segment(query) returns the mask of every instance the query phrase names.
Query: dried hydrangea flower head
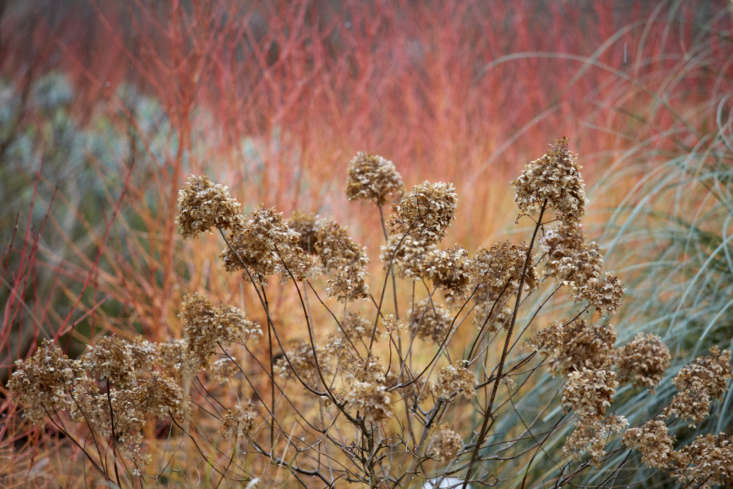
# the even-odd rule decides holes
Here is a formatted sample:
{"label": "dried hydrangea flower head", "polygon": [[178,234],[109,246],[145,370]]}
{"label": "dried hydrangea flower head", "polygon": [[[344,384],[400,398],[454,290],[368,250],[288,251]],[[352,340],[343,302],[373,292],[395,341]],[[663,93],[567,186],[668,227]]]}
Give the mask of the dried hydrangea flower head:
{"label": "dried hydrangea flower head", "polygon": [[562,406],[573,411],[585,421],[596,419],[601,419],[605,416],[607,408],[611,406],[611,401],[618,383],[614,371],[584,368],[569,373],[568,378],[563,388]]}
{"label": "dried hydrangea flower head", "polygon": [[432,391],[435,396],[447,399],[451,399],[455,396],[461,396],[469,400],[473,398],[475,394],[474,386],[476,383],[476,379],[473,373],[460,362],[454,365],[447,365],[441,368],[437,378],[432,386]]}
{"label": "dried hydrangea flower head", "polygon": [[192,237],[214,228],[230,230],[236,229],[242,225],[241,206],[237,200],[231,197],[228,187],[220,184],[214,184],[207,176],[190,176],[183,187],[178,192],[178,208],[177,223],[183,237]]}
{"label": "dried hydrangea flower head", "polygon": [[681,369],[674,381],[678,392],[665,410],[666,416],[676,415],[681,418],[689,420],[694,424],[702,422],[708,414],[712,400],[721,397],[731,376],[731,353],[728,349],[722,352],[714,345],[710,350],[710,355],[698,357],[690,364]]}
{"label": "dried hydrangea flower head", "polygon": [[546,154],[536,160],[530,162],[522,173],[512,184],[515,188],[515,202],[523,215],[539,212],[544,202],[547,201],[547,206],[555,210],[562,221],[569,222],[577,222],[583,217],[586,201],[584,184],[577,161],[577,155],[569,151],[567,138],[562,138],[555,143]]}
{"label": "dried hydrangea flower head", "polygon": [[634,385],[643,386],[652,389],[659,384],[664,373],[669,366],[671,359],[671,355],[668,348],[659,336],[652,334],[644,334],[640,333],[630,342],[625,345],[618,353],[617,366],[620,382],[632,381]]}
{"label": "dried hydrangea flower head", "polygon": [[660,416],[655,419],[648,421],[638,428],[634,428],[628,429],[623,438],[623,442],[626,447],[639,450],[641,454],[643,463],[649,467],[661,469],[669,466],[670,462],[670,458],[674,449],[674,441],[669,432],[663,417]]}
{"label": "dried hydrangea flower head", "polygon": [[295,340],[290,343],[285,354],[279,356],[275,361],[274,370],[276,373],[284,378],[298,378],[310,385],[320,385],[319,367],[322,375],[329,375],[333,372],[329,364],[325,361],[327,357],[327,353],[324,347],[318,347],[316,352],[318,359],[314,354],[312,345],[308,342],[300,340]]}
{"label": "dried hydrangea flower head", "polygon": [[254,428],[257,417],[257,412],[255,404],[250,401],[243,405],[238,404],[224,413],[223,418],[222,428],[225,438],[237,440],[250,435]]}
{"label": "dried hydrangea flower head", "polygon": [[733,483],[733,434],[720,433],[716,435],[709,434],[698,436],[693,442],[671,455],[675,466],[671,476],[685,484],[685,487],[693,487],[703,489],[710,489],[715,486],[728,487]]}
{"label": "dried hydrangea flower head", "polygon": [[373,201],[379,205],[383,205],[390,194],[397,194],[402,191],[403,184],[402,179],[392,162],[378,155],[360,152],[349,162],[346,195],[349,200],[363,199]]}
{"label": "dried hydrangea flower head", "polygon": [[458,454],[463,447],[463,440],[460,434],[453,430],[448,425],[441,425],[438,429],[432,436],[428,444],[428,447],[426,452],[429,457],[444,463],[453,460]]}
{"label": "dried hydrangea flower head", "polygon": [[414,308],[409,313],[408,325],[411,333],[420,338],[426,340],[431,340],[436,343],[440,344],[445,341],[452,324],[452,318],[449,312],[444,308],[434,303],[431,299],[427,298],[415,304]]}
{"label": "dried hydrangea flower head", "polygon": [[317,216],[295,211],[287,222],[288,227],[298,233],[299,237],[298,243],[298,247],[308,254],[316,254],[316,245],[318,237],[318,221]]}
{"label": "dried hydrangea flower head", "polygon": [[436,248],[432,250],[425,256],[423,264],[423,272],[426,277],[431,280],[434,286],[442,290],[448,302],[452,302],[461,297],[465,296],[471,277],[470,272],[470,267],[471,263],[468,257],[468,253],[465,249],[455,246],[444,250]]}
{"label": "dried hydrangea flower head", "polygon": [[584,243],[582,229],[579,223],[573,222],[562,222],[557,226],[546,230],[541,242],[543,247],[547,254],[543,275],[555,278],[564,285],[571,287],[577,298],[587,300],[598,309],[611,313],[617,309],[623,297],[623,290],[620,280],[614,275],[603,272],[604,261],[597,243],[593,242]]}
{"label": "dried hydrangea flower head", "polygon": [[407,234],[419,242],[427,244],[434,244],[441,240],[445,234],[447,228],[454,218],[457,204],[457,196],[453,184],[441,182],[432,183],[427,181],[416,186],[400,200],[390,221],[390,227],[392,234],[400,236]]}
{"label": "dried hydrangea flower head", "polygon": [[251,214],[242,228],[233,233],[229,241],[229,246],[221,254],[227,271],[231,271],[247,269],[259,277],[263,278],[277,271],[287,277],[287,271],[293,273],[299,280],[307,275],[312,262],[305,252],[299,246],[300,235],[285,224],[281,213],[269,208],[259,208]]}
{"label": "dried hydrangea flower head", "polygon": [[[488,249],[479,250],[471,261],[470,269],[472,278],[472,286],[475,287],[474,298],[475,302],[493,302],[501,296],[513,296],[519,287],[527,255],[527,247],[522,244],[517,245],[507,242],[501,242]],[[524,290],[533,290],[537,284],[537,276],[534,266],[529,262],[524,278]]]}
{"label": "dried hydrangea flower head", "polygon": [[386,386],[375,382],[370,382],[354,381],[349,387],[345,397],[347,407],[355,413],[371,423],[380,421],[389,417],[392,415],[391,402],[391,398]]}
{"label": "dried hydrangea flower head", "polygon": [[261,334],[261,328],[256,324],[246,319],[243,312],[235,307],[223,305],[216,306],[198,294],[193,294],[185,297],[181,306],[180,318],[183,324],[183,331],[187,348],[186,355],[193,369],[208,367],[211,356],[218,350],[218,343],[224,345],[234,342],[244,342],[252,336]]}
{"label": "dried hydrangea flower head", "polygon": [[323,267],[329,275],[328,294],[341,300],[349,300],[366,298],[368,294],[368,288],[366,284],[366,267],[368,260],[365,248],[354,241],[343,227],[334,221],[328,220],[320,220],[316,227],[315,252],[319,258]]}
{"label": "dried hydrangea flower head", "polygon": [[563,452],[578,458],[585,454],[590,455],[592,464],[597,465],[601,463],[603,458],[606,454],[605,447],[615,435],[621,434],[628,425],[628,421],[623,416],[610,416],[606,418],[598,418],[579,421],[572,432],[565,441]]}
{"label": "dried hydrangea flower head", "polygon": [[68,358],[53,340],[45,339],[32,356],[25,360],[17,360],[15,364],[16,370],[11,374],[8,384],[8,388],[16,400],[25,406],[24,416],[34,423],[38,423],[44,420],[48,410],[52,413],[71,409],[73,405],[72,400],[69,395],[79,371],[78,363]]}
{"label": "dried hydrangea flower head", "polygon": [[399,277],[406,278],[422,278],[425,274],[426,268],[425,259],[433,253],[438,248],[433,244],[428,244],[423,241],[414,238],[408,235],[399,235],[393,234],[389,238],[386,244],[381,247],[380,259],[386,270],[391,265]]}
{"label": "dried hydrangea flower head", "polygon": [[549,359],[549,367],[554,374],[567,374],[584,368],[609,370],[614,364],[614,350],[613,346],[616,340],[615,328],[609,324],[601,324],[593,325],[582,319],[578,319],[568,324],[557,322],[539,331],[533,342],[537,347],[538,351]]}

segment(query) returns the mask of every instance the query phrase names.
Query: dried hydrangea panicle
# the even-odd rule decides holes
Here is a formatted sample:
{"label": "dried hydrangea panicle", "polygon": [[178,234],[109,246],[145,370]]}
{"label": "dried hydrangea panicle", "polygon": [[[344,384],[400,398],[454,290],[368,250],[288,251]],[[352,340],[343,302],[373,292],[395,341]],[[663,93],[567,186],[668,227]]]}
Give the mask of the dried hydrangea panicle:
{"label": "dried hydrangea panicle", "polygon": [[465,249],[456,246],[443,250],[435,248],[428,252],[424,259],[423,266],[423,274],[432,281],[433,285],[443,291],[447,301],[452,302],[461,297],[465,296],[471,277],[470,272],[470,267],[471,263],[468,257],[468,253]]}
{"label": "dried hydrangea panicle", "polygon": [[368,260],[365,248],[361,246],[352,239],[344,228],[334,221],[328,220],[321,220],[317,223],[315,251],[320,260],[323,267],[329,275],[329,281],[328,294],[340,300],[362,299],[368,296],[368,290],[365,279]]}
{"label": "dried hydrangea panicle", "polygon": [[649,421],[637,428],[631,428],[627,430],[623,438],[623,442],[626,447],[639,450],[641,454],[643,463],[648,467],[660,469],[669,467],[670,462],[670,458],[674,449],[674,440],[670,435],[663,417],[661,416]]}
{"label": "dried hydrangea panicle", "polygon": [[238,404],[224,413],[223,418],[222,427],[225,438],[235,440],[241,439],[250,435],[254,428],[257,417],[257,410],[255,405],[251,400],[244,405]]}
{"label": "dried hydrangea panicle", "polygon": [[369,382],[355,381],[350,385],[345,397],[346,404],[350,410],[364,418],[368,422],[377,422],[392,416],[391,402],[391,398],[386,386],[375,382]]}
{"label": "dried hydrangea panicle", "polygon": [[571,287],[576,297],[587,300],[598,309],[611,313],[619,307],[624,294],[621,282],[616,276],[608,273],[603,273],[604,260],[597,243],[593,242],[584,243],[582,229],[579,223],[573,222],[563,222],[558,226],[547,230],[542,239],[541,243],[547,254],[544,269],[544,275],[552,277],[558,280],[564,285]]}
{"label": "dried hydrangea panicle", "polygon": [[297,244],[299,248],[309,254],[316,254],[316,245],[318,238],[318,220],[315,215],[303,213],[296,211],[287,222],[288,227],[298,233],[299,237]]}
{"label": "dried hydrangea panicle", "polygon": [[614,362],[614,350],[613,346],[616,340],[615,328],[609,324],[601,324],[593,325],[580,318],[567,324],[558,321],[539,331],[533,342],[536,346],[539,352],[549,359],[549,367],[554,374],[565,374],[585,368],[592,369],[610,369]]}
{"label": "dried hydrangea panicle", "polygon": [[605,447],[615,435],[621,434],[628,425],[628,421],[623,416],[612,416],[605,418],[584,419],[577,423],[574,429],[565,441],[563,452],[578,458],[585,454],[590,455],[592,464],[597,465],[601,463],[604,456],[606,454]]}
{"label": "dried hydrangea panicle", "polygon": [[353,340],[367,337],[371,334],[373,327],[372,322],[363,317],[358,314],[352,312],[348,312],[341,322],[341,329],[343,334]]}
{"label": "dried hydrangea panicle", "polygon": [[242,224],[241,205],[237,200],[231,197],[228,187],[220,184],[214,184],[207,176],[190,176],[183,187],[178,191],[178,205],[177,224],[183,237],[191,237],[214,228],[232,230],[240,228]]}
{"label": "dried hydrangea panicle", "polygon": [[[488,249],[479,250],[471,261],[470,270],[472,278],[472,286],[475,287],[474,300],[479,303],[484,302],[493,302],[501,296],[513,296],[519,287],[527,255],[527,247],[522,244],[518,245],[507,242],[501,242]],[[530,261],[524,279],[524,290],[533,290],[537,284],[537,276],[535,268]]]}
{"label": "dried hydrangea panicle", "polygon": [[669,366],[671,359],[671,355],[668,348],[659,336],[652,334],[644,334],[640,333],[618,351],[617,366],[620,382],[626,382],[631,381],[635,385],[643,386],[652,389],[659,384],[664,373]]}
{"label": "dried hydrangea panicle", "polygon": [[476,384],[476,377],[461,361],[455,365],[447,365],[441,368],[437,378],[432,386],[432,391],[435,396],[447,399],[451,399],[455,396],[461,396],[467,399],[472,399],[475,395],[474,385]]}
{"label": "dried hydrangea panicle", "polygon": [[703,489],[710,489],[715,486],[730,487],[733,482],[733,434],[720,433],[716,435],[709,434],[698,436],[693,442],[672,454],[674,469],[671,476],[688,486]]}
{"label": "dried hydrangea panicle", "polygon": [[610,405],[618,383],[614,372],[608,370],[583,368],[569,373],[568,378],[563,388],[562,404],[565,408],[573,411],[584,420],[600,419],[604,417],[607,409]]}
{"label": "dried hydrangea panicle", "polygon": [[567,138],[562,138],[552,145],[549,151],[538,159],[530,162],[522,173],[512,184],[515,189],[515,202],[523,215],[539,212],[544,202],[557,212],[559,218],[566,222],[577,222],[583,216],[586,202],[584,184],[577,161],[577,155],[569,151]]}
{"label": "dried hydrangea panicle", "polygon": [[34,423],[40,423],[46,416],[48,411],[52,414],[58,411],[70,410],[74,405],[69,393],[79,373],[80,368],[79,363],[68,358],[53,340],[45,339],[36,350],[33,355],[25,360],[16,360],[15,365],[15,371],[11,374],[8,384],[8,389],[16,400],[25,406],[23,413],[25,417]]}
{"label": "dried hydrangea panicle", "polygon": [[457,195],[452,184],[442,182],[432,183],[427,181],[416,186],[400,200],[390,221],[390,229],[393,234],[400,236],[407,234],[419,242],[426,244],[434,244],[442,239],[447,228],[454,218],[457,204]]}
{"label": "dried hydrangea panicle", "polygon": [[693,425],[702,422],[708,414],[712,400],[721,397],[725,391],[728,381],[731,377],[731,353],[728,349],[722,352],[714,345],[709,355],[696,358],[694,362],[682,368],[675,378],[674,382],[678,392],[667,407],[664,413],[668,416],[676,415],[684,419],[690,420]]}
{"label": "dried hydrangea panicle", "polygon": [[284,221],[281,213],[269,208],[259,208],[252,213],[243,227],[233,234],[228,242],[229,246],[221,253],[226,270],[233,271],[247,269],[258,277],[263,278],[275,272],[279,272],[284,276],[288,276],[288,270],[299,280],[307,276],[312,265],[312,261],[298,245],[301,236],[294,230],[289,228]]}
{"label": "dried hydrangea panicle", "polygon": [[453,430],[447,425],[441,425],[438,429],[432,436],[428,444],[426,453],[429,457],[445,463],[455,459],[458,454],[463,447],[463,440],[460,434]]}
{"label": "dried hydrangea panicle", "polygon": [[420,278],[424,276],[426,271],[425,258],[438,248],[433,244],[428,244],[422,240],[418,240],[410,236],[393,234],[389,238],[386,244],[381,247],[380,259],[383,263],[386,270],[391,264],[399,277],[406,278]]}
{"label": "dried hydrangea panicle", "polygon": [[364,199],[373,201],[379,205],[383,205],[390,194],[397,194],[402,191],[403,184],[402,179],[392,162],[378,155],[360,152],[349,162],[346,195],[349,200]]}
{"label": "dried hydrangea panicle", "polygon": [[246,319],[243,312],[235,307],[223,305],[216,306],[198,294],[193,294],[185,297],[181,307],[180,317],[183,324],[183,330],[187,348],[186,356],[193,369],[208,366],[210,358],[218,349],[218,342],[223,345],[234,342],[244,342],[253,336],[261,334],[261,328],[256,324]]}
{"label": "dried hydrangea panicle", "polygon": [[411,333],[419,338],[432,341],[439,344],[445,341],[452,324],[452,318],[449,312],[445,309],[436,304],[428,298],[416,303],[414,307],[409,314],[408,325]]}
{"label": "dried hydrangea panicle", "polygon": [[314,355],[313,348],[309,342],[298,340],[291,342],[286,352],[287,358],[284,353],[276,359],[274,367],[275,373],[285,378],[299,378],[310,385],[320,385],[319,366],[322,375],[326,376],[331,374],[332,370],[326,360],[328,356],[324,347],[318,347],[316,352],[318,359]]}

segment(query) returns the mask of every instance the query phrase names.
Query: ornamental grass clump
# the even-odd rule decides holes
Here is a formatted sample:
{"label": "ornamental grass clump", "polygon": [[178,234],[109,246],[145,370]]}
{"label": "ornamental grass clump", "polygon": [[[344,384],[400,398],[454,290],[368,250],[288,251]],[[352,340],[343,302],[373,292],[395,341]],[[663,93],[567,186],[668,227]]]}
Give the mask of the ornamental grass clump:
{"label": "ornamental grass clump", "polygon": [[[369,268],[366,248],[351,237],[347,229],[327,217],[294,212],[288,219],[275,209],[257,208],[245,216],[227,188],[200,177],[191,177],[180,191],[178,224],[185,239],[216,229],[225,243],[220,269],[239,274],[247,310],[213,302],[195,293],[185,296],[180,309],[182,338],[159,343],[108,336],[93,342],[78,360],[66,357],[56,343],[45,342],[29,360],[18,363],[9,387],[31,423],[48,423],[69,437],[105,480],[122,487],[148,486],[165,476],[170,486],[180,470],[184,483],[188,469],[175,461],[153,467],[150,455],[164,449],[150,427],[165,422],[170,437],[205,461],[213,487],[244,485],[326,487],[408,488],[450,479],[462,487],[525,485],[534,478],[531,465],[541,457],[563,457],[563,468],[540,477],[559,487],[621,452],[640,451],[643,463],[683,482],[706,485],[730,483],[730,435],[708,435],[678,448],[667,426],[678,418],[698,423],[705,417],[710,403],[724,395],[731,375],[730,352],[714,349],[677,373],[678,394],[664,410],[636,428],[614,413],[614,399],[622,382],[646,396],[660,381],[672,356],[659,336],[641,335],[619,346],[612,317],[624,298],[620,279],[606,271],[600,247],[585,240],[580,221],[587,201],[577,159],[564,139],[553,145],[546,155],[530,163],[514,183],[520,218],[532,225],[525,241],[505,241],[474,251],[442,243],[459,208],[455,187],[445,182],[425,182],[405,191],[395,165],[379,156],[360,153],[349,163],[347,197],[372,201],[378,209],[384,236],[380,257],[383,266]],[[545,370],[564,382],[557,396],[528,413],[520,401],[531,391],[536,373]],[[543,441],[565,427],[573,427],[560,453],[546,454]],[[509,430],[497,430],[497,421],[521,408],[523,422]],[[561,317],[546,305],[568,304]],[[527,468],[520,473],[513,469],[520,462]],[[532,305],[528,297],[545,297]]]}

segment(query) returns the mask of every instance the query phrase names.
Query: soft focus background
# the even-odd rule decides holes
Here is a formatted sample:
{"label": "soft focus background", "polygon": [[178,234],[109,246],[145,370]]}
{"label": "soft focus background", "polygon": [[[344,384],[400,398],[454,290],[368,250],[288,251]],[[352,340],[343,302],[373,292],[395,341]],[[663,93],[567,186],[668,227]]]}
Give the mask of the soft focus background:
{"label": "soft focus background", "polygon": [[[185,244],[175,232],[176,191],[189,173],[204,173],[229,186],[249,210],[262,203],[285,211],[316,211],[343,221],[363,242],[377,230],[378,216],[360,204],[348,204],[343,194],[347,163],[356,151],[376,152],[394,161],[408,185],[431,179],[455,182],[460,199],[457,219],[448,238],[472,250],[516,229],[510,182],[526,162],[540,156],[556,137],[568,136],[572,150],[579,153],[592,203],[585,231],[602,243],[610,264],[624,279],[630,296],[618,322],[620,342],[643,330],[663,335],[678,362],[654,397],[619,394],[619,406],[632,420],[674,393],[670,379],[682,363],[716,343],[726,347],[733,336],[733,228],[733,139],[731,121],[733,77],[733,4],[724,0],[674,1],[362,1],[300,0],[280,1],[9,0],[0,2],[0,372],[3,384],[13,359],[22,358],[40,337],[59,336],[72,353],[100,332],[140,333],[157,340],[179,335],[176,307],[187,290],[206,289],[226,302],[240,297],[237,278],[223,274],[215,256],[222,245],[213,237]],[[14,414],[0,387],[0,465],[12,460],[17,470],[39,471],[33,451],[17,449],[39,434],[13,431]],[[732,400],[729,394],[703,430],[730,429]],[[548,381],[537,389],[537,402],[558,386]],[[627,477],[643,481],[646,474],[630,470]]]}

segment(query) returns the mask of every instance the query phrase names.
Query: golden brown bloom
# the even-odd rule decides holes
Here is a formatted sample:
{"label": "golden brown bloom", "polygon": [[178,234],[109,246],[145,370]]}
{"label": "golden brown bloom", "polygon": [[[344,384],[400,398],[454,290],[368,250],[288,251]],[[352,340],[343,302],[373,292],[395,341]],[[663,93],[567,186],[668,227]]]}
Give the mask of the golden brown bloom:
{"label": "golden brown bloom", "polygon": [[388,241],[381,249],[380,259],[384,264],[385,270],[391,264],[398,276],[405,278],[422,278],[425,272],[425,264],[423,260],[438,248],[433,244],[427,244],[423,241],[414,239],[410,236],[393,234]]}
{"label": "golden brown bloom", "polygon": [[529,214],[539,211],[546,200],[548,206],[556,211],[560,219],[566,222],[578,222],[583,215],[586,201],[583,181],[579,171],[576,154],[571,153],[568,149],[568,142],[566,138],[562,138],[555,143],[545,155],[529,163],[521,175],[512,183],[515,188],[515,201],[522,214]]}
{"label": "golden brown bloom", "polygon": [[225,437],[229,439],[240,439],[249,435],[254,428],[257,417],[257,412],[255,404],[250,401],[244,405],[238,404],[234,407],[226,411],[223,416],[223,424],[222,428]]}
{"label": "golden brown bloom", "polygon": [[368,290],[365,279],[368,260],[365,249],[353,240],[344,228],[334,221],[322,220],[316,224],[316,241],[313,248],[320,259],[322,265],[329,275],[328,294],[344,301],[367,297]]}
{"label": "golden brown bloom", "polygon": [[537,337],[534,341],[539,351],[549,359],[550,369],[556,374],[567,374],[584,368],[593,369],[610,369],[614,362],[614,352],[613,345],[616,339],[615,329],[609,324],[604,324],[591,325],[583,319],[578,319],[567,325],[561,322],[556,322],[538,332]]}
{"label": "golden brown bloom", "polygon": [[452,320],[450,313],[445,309],[434,303],[429,298],[416,303],[414,308],[410,311],[408,324],[411,332],[419,338],[428,340],[429,339],[438,344],[442,343],[445,340],[451,326]]}
{"label": "golden brown bloom", "polygon": [[427,455],[442,462],[447,462],[453,460],[463,447],[463,440],[459,433],[456,432],[446,425],[441,425],[438,430],[434,433],[429,442],[427,450]]}
{"label": "golden brown bloom", "polygon": [[385,385],[374,382],[370,382],[354,381],[350,386],[346,394],[345,399],[349,408],[354,412],[361,416],[368,422],[376,422],[388,418],[392,413],[390,396]]}
{"label": "golden brown bloom", "polygon": [[348,200],[362,199],[371,200],[379,205],[383,205],[390,194],[398,194],[402,189],[402,179],[392,162],[378,155],[359,152],[349,163],[346,193]]}
{"label": "golden brown bloom", "polygon": [[672,476],[687,486],[703,489],[709,489],[714,486],[729,487],[733,482],[733,435],[722,433],[716,435],[709,434],[698,436],[693,442],[672,454],[674,468]]}
{"label": "golden brown bloom", "polygon": [[619,372],[619,378],[621,382],[631,381],[636,385],[640,385],[652,389],[659,383],[670,363],[671,357],[669,350],[660,337],[655,334],[639,334],[621,349],[618,355],[617,367]]}
{"label": "golden brown bloom", "polygon": [[600,418],[582,419],[578,421],[573,431],[566,440],[563,449],[564,453],[571,454],[577,458],[584,454],[590,455],[592,463],[596,465],[600,464],[605,453],[605,447],[610,441],[613,436],[622,432],[628,424],[627,420],[620,416],[611,416],[606,418]]}
{"label": "golden brown bloom", "polygon": [[462,248],[456,246],[443,250],[435,248],[428,252],[424,259],[423,270],[424,275],[433,282],[433,285],[443,291],[447,301],[452,302],[458,298],[464,296],[471,277],[469,268],[471,263],[468,257],[468,252]]}
{"label": "golden brown bloom", "polygon": [[689,420],[694,424],[702,422],[707,415],[710,407],[711,401],[723,395],[728,381],[731,377],[731,369],[730,364],[731,354],[729,350],[721,352],[716,346],[712,346],[710,355],[696,358],[694,362],[681,369],[674,381],[678,392],[664,412],[667,416],[676,415],[681,418]]}
{"label": "golden brown bloom", "polygon": [[8,388],[19,402],[25,406],[24,416],[34,423],[41,422],[46,416],[46,409],[52,414],[58,411],[68,410],[72,408],[73,402],[69,395],[75,379],[79,375],[80,367],[78,363],[68,358],[54,341],[45,339],[32,356],[24,361],[19,359],[15,363],[16,369],[12,374],[8,383]]}
{"label": "golden brown bloom", "polygon": [[395,207],[395,212],[390,222],[391,232],[400,237],[406,233],[417,242],[427,245],[437,243],[444,235],[447,228],[454,218],[457,201],[455,187],[451,184],[442,182],[432,183],[427,181],[414,187],[409,193],[405,195]]}
{"label": "golden brown bloom", "polygon": [[183,325],[184,336],[187,348],[186,354],[194,369],[208,366],[211,355],[215,353],[218,348],[218,343],[225,345],[232,342],[244,342],[252,336],[261,334],[260,326],[246,319],[242,311],[234,307],[222,305],[217,307],[196,293],[185,297],[181,307],[180,315]]}
{"label": "golden brown bloom", "polygon": [[268,208],[259,208],[252,213],[244,226],[232,234],[229,241],[229,246],[221,253],[227,271],[241,270],[246,268],[257,276],[262,278],[277,271],[286,276],[289,270],[297,279],[301,279],[308,275],[312,262],[305,252],[299,247],[300,235],[286,225],[280,213]]}
{"label": "golden brown bloom", "polygon": [[230,230],[236,229],[242,225],[241,208],[240,203],[230,196],[228,187],[220,184],[215,184],[205,176],[190,176],[183,187],[178,192],[178,208],[177,223],[184,238],[198,235],[215,227]]}
{"label": "golden brown bloom", "polygon": [[628,429],[623,438],[624,445],[632,449],[636,449],[640,451],[642,456],[642,462],[649,467],[654,468],[665,468],[669,466],[670,458],[674,449],[674,441],[669,432],[662,416],[653,420],[649,420],[640,427]]}
{"label": "golden brown bloom", "polygon": [[453,365],[447,365],[441,368],[439,372],[438,377],[432,386],[433,394],[437,397],[442,397],[449,400],[455,396],[461,396],[467,399],[472,399],[475,394],[474,386],[476,383],[476,379],[473,373],[460,363]]}
{"label": "golden brown bloom", "polygon": [[[473,299],[477,302],[493,302],[500,297],[507,297],[515,295],[519,285],[527,256],[527,248],[524,244],[517,245],[507,242],[501,242],[488,249],[478,250],[471,263],[472,286],[476,288]],[[524,290],[530,290],[535,288],[537,284],[537,277],[535,269],[530,261],[524,279]]]}
{"label": "golden brown bloom", "polygon": [[577,415],[585,421],[596,419],[600,419],[604,417],[617,387],[616,375],[613,371],[597,369],[597,370],[584,368],[569,373],[568,378],[563,388],[562,404],[565,408],[573,410]]}

